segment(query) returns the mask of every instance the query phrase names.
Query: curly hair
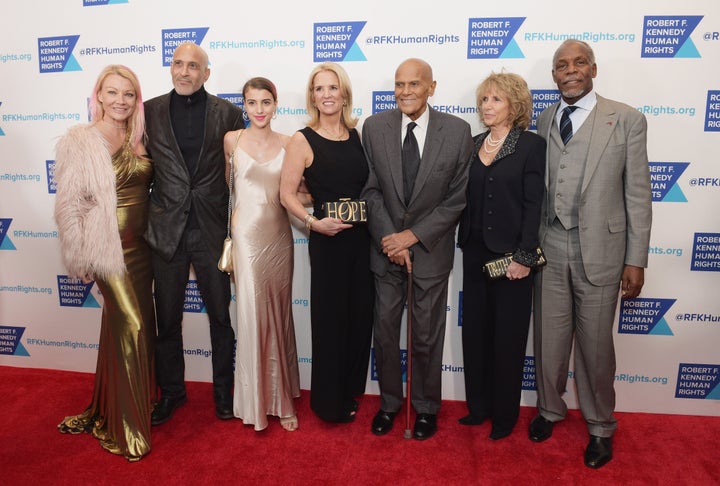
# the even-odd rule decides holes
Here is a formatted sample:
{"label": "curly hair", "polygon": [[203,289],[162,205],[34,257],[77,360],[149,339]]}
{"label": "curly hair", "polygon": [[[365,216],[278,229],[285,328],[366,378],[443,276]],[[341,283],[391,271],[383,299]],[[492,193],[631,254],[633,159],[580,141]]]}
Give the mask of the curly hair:
{"label": "curly hair", "polygon": [[532,99],[530,91],[526,82],[522,77],[516,74],[503,72],[499,73],[492,72],[487,78],[480,83],[476,90],[476,105],[478,114],[482,122],[482,99],[489,91],[494,90],[501,94],[506,96],[510,107],[510,113],[512,120],[512,127],[527,129],[530,125],[532,114]]}

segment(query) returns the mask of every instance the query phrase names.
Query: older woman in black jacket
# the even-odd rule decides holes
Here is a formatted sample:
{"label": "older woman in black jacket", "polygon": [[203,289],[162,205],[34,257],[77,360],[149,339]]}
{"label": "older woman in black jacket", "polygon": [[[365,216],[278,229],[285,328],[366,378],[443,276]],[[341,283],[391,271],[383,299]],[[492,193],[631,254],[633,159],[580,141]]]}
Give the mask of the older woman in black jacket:
{"label": "older woman in black jacket", "polygon": [[[519,75],[508,73],[493,73],[478,86],[476,93],[478,113],[488,130],[474,137],[475,147],[467,191],[467,205],[461,217],[458,242],[463,251],[462,334],[466,396],[469,414],[458,421],[464,425],[479,425],[489,418],[492,422],[491,439],[496,440],[508,436],[512,431],[519,414],[522,374],[531,310],[532,287],[531,268],[537,261],[538,232],[544,183],[546,143],[542,137],[528,131],[532,110],[531,95],[526,83]],[[504,277],[490,281],[483,272],[483,264],[507,254],[512,254],[512,260]]]}

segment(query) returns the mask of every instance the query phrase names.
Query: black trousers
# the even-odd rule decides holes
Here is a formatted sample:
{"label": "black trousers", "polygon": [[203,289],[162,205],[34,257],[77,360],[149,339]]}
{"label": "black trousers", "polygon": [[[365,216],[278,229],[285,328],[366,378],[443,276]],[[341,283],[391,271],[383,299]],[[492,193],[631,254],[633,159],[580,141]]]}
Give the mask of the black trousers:
{"label": "black trousers", "polygon": [[369,266],[370,241],[366,226],[360,226],[340,232],[331,237],[311,232],[309,250],[311,265],[311,312],[312,358],[310,405],[313,411],[321,418],[328,421],[342,421],[353,407],[353,398],[364,393],[368,372],[373,313],[374,280]]}
{"label": "black trousers", "polygon": [[523,279],[511,281],[506,279],[489,281],[482,271],[482,265],[487,261],[500,256],[489,251],[482,242],[470,241],[463,251],[463,281],[462,340],[466,397],[469,413],[477,417],[492,418],[493,427],[502,430],[511,430],[517,421],[519,412],[524,361],[530,320],[533,282],[532,274]]}
{"label": "black trousers", "polygon": [[204,239],[206,237],[199,228],[186,230],[177,252],[170,261],[166,261],[156,254],[152,257],[155,283],[155,299],[157,319],[157,338],[155,344],[157,382],[163,398],[177,398],[185,395],[185,365],[183,351],[182,326],[185,291],[189,275],[189,268],[192,263],[197,279],[197,283],[209,318],[212,353],[212,365],[215,399],[232,400],[234,336],[229,313],[230,291],[230,277],[217,269],[217,258],[212,256]]}

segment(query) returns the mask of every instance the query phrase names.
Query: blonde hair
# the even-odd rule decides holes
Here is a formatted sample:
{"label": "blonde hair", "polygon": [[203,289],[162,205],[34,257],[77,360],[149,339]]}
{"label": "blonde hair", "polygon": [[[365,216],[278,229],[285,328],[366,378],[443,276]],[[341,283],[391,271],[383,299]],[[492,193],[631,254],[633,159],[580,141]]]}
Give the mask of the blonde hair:
{"label": "blonde hair", "polygon": [[513,128],[527,129],[530,125],[532,114],[532,99],[530,91],[526,82],[521,76],[513,73],[496,73],[492,72],[487,78],[480,83],[476,90],[476,105],[479,117],[482,119],[482,99],[484,95],[493,89],[506,96],[510,107]]}
{"label": "blonde hair", "polygon": [[320,114],[318,109],[313,102],[314,77],[321,72],[332,72],[337,76],[339,90],[345,101],[342,110],[342,120],[347,129],[353,128],[357,125],[358,119],[352,116],[352,90],[350,80],[345,70],[338,64],[330,62],[325,62],[315,67],[311,72],[308,80],[306,94],[306,106],[310,119],[307,125],[313,129],[318,128]]}
{"label": "blonde hair", "polygon": [[112,74],[118,75],[128,80],[131,84],[135,92],[136,98],[136,103],[130,119],[127,124],[129,140],[133,149],[144,140],[145,132],[145,121],[143,100],[138,78],[131,69],[123,65],[108,65],[102,70],[97,79],[90,98],[89,107],[92,122],[97,122],[101,121],[104,115],[104,108],[98,99],[98,95],[106,78]]}

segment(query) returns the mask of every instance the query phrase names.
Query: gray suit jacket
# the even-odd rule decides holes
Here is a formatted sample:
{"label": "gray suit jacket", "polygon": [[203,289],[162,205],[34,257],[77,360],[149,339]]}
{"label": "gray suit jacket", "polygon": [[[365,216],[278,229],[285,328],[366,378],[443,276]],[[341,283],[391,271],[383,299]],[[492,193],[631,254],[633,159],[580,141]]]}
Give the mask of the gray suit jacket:
{"label": "gray suit jacket", "polygon": [[226,132],[244,127],[241,109],[231,103],[208,93],[207,98],[204,141],[195,172],[190,175],[173,132],[170,116],[170,93],[149,100],[144,103],[148,141],[147,149],[154,166],[154,180],[150,200],[149,220],[146,238],[150,246],[168,262],[175,253],[185,228],[191,204],[209,247],[212,260],[218,260],[226,232],[228,212],[228,188],[225,177],[225,162],[223,139]]}
{"label": "gray suit jacket", "polygon": [[[609,285],[619,282],[625,265],[647,267],[652,215],[652,204],[646,140],[647,123],[645,117],[635,109],[622,103],[606,99],[598,95],[595,109],[584,123],[593,123],[593,127],[581,189],[581,198],[579,210],[579,233],[584,268],[590,282],[595,285]],[[538,134],[550,141],[550,131],[559,103],[542,111],[537,120]],[[544,199],[540,229],[540,239],[542,244],[548,228],[547,199]],[[546,171],[546,189],[549,175]]]}
{"label": "gray suit jacket", "polygon": [[369,227],[374,244],[371,254],[371,268],[374,273],[383,276],[392,264],[381,251],[381,239],[386,235],[408,229],[414,233],[420,242],[412,248],[414,255],[413,272],[420,277],[434,277],[448,274],[453,265],[455,228],[466,202],[466,185],[473,146],[469,124],[457,117],[439,112],[428,107],[430,111],[427,131],[421,163],[409,205],[405,206],[401,156],[401,128],[402,114],[398,109],[382,112],[368,118],[363,125],[363,143],[370,169],[369,178],[360,198],[367,200]]}

